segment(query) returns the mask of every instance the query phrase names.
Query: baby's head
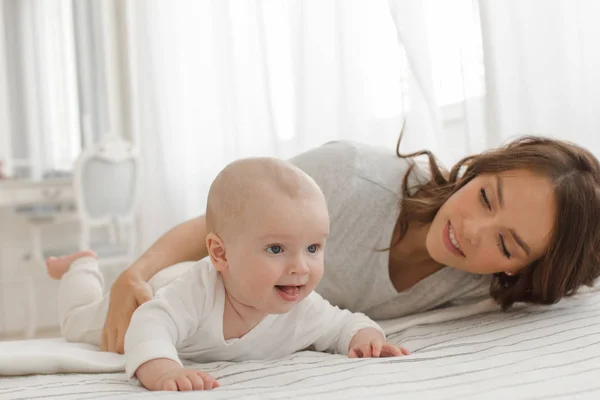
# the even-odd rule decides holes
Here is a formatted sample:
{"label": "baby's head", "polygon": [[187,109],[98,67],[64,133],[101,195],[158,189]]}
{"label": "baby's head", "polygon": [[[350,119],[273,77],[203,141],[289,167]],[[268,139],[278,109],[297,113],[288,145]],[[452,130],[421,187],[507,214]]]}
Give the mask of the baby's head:
{"label": "baby's head", "polygon": [[317,184],[306,174],[297,168],[283,161],[271,158],[248,158],[233,162],[220,172],[212,184],[209,191],[206,215],[207,236],[206,245],[213,265],[222,275],[228,295],[243,305],[270,314],[285,313],[314,290],[322,276],[324,265],[324,247],[329,231],[329,218],[325,199]]}

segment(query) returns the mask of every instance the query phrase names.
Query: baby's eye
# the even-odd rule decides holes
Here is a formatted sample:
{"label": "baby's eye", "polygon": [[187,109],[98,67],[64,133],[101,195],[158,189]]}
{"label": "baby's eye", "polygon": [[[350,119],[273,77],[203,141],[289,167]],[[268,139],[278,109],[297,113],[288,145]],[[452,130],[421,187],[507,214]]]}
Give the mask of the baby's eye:
{"label": "baby's eye", "polygon": [[319,245],[314,244],[309,246],[308,246],[307,250],[311,253],[315,253],[317,252],[319,247],[317,246]]}
{"label": "baby's eye", "polygon": [[271,253],[272,254],[278,254],[282,252],[283,250],[281,246],[279,245],[272,245],[267,248],[267,252]]}

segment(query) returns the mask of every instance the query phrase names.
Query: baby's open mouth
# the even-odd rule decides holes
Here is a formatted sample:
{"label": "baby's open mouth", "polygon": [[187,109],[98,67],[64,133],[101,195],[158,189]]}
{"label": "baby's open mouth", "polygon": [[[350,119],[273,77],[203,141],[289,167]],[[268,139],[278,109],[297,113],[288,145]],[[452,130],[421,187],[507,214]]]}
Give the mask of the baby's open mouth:
{"label": "baby's open mouth", "polygon": [[299,285],[276,285],[275,287],[283,299],[289,301],[293,301],[297,300],[298,296],[299,296],[300,290],[303,286]]}

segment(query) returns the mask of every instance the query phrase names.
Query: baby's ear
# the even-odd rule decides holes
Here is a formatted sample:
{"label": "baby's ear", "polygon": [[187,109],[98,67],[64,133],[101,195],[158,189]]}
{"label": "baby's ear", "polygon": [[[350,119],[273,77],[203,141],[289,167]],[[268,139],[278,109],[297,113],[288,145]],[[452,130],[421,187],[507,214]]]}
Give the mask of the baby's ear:
{"label": "baby's ear", "polygon": [[217,235],[211,232],[207,234],[206,239],[206,245],[209,256],[211,261],[213,265],[217,271],[222,272],[227,269],[228,265],[225,246],[223,240]]}

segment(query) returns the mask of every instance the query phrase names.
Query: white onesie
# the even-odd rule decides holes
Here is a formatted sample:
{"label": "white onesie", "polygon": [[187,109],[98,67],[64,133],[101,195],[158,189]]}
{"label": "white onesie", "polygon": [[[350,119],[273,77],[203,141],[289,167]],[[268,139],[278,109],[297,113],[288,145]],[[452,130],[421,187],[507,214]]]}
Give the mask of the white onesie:
{"label": "white onesie", "polygon": [[[256,360],[276,359],[307,348],[347,355],[350,341],[357,331],[364,328],[374,328],[384,334],[380,326],[364,315],[339,309],[314,292],[293,307],[288,313],[269,315],[245,335],[239,339],[223,340],[223,318],[225,291],[222,279],[207,259],[200,261],[168,285],[157,291],[154,299],[141,305],[134,313],[125,338],[126,374],[130,379],[140,365],[152,359],[167,358],[181,364],[180,358],[198,362]],[[101,332],[108,308],[108,295],[104,294],[102,277],[99,272],[97,260],[87,257],[76,261],[62,278],[59,293],[59,311],[62,335],[68,340],[84,342],[99,345]]]}
{"label": "white onesie", "polygon": [[181,363],[179,357],[198,362],[276,359],[310,347],[315,350],[347,354],[350,341],[357,331],[364,328],[374,328],[384,333],[377,324],[365,316],[334,307],[314,291],[286,314],[270,314],[240,339],[223,340],[223,319],[225,299],[225,290],[221,277],[208,261],[202,260],[170,285],[158,291],[154,299],[140,306],[134,314],[125,338],[126,374],[131,378],[140,365],[152,359],[165,358]]}

